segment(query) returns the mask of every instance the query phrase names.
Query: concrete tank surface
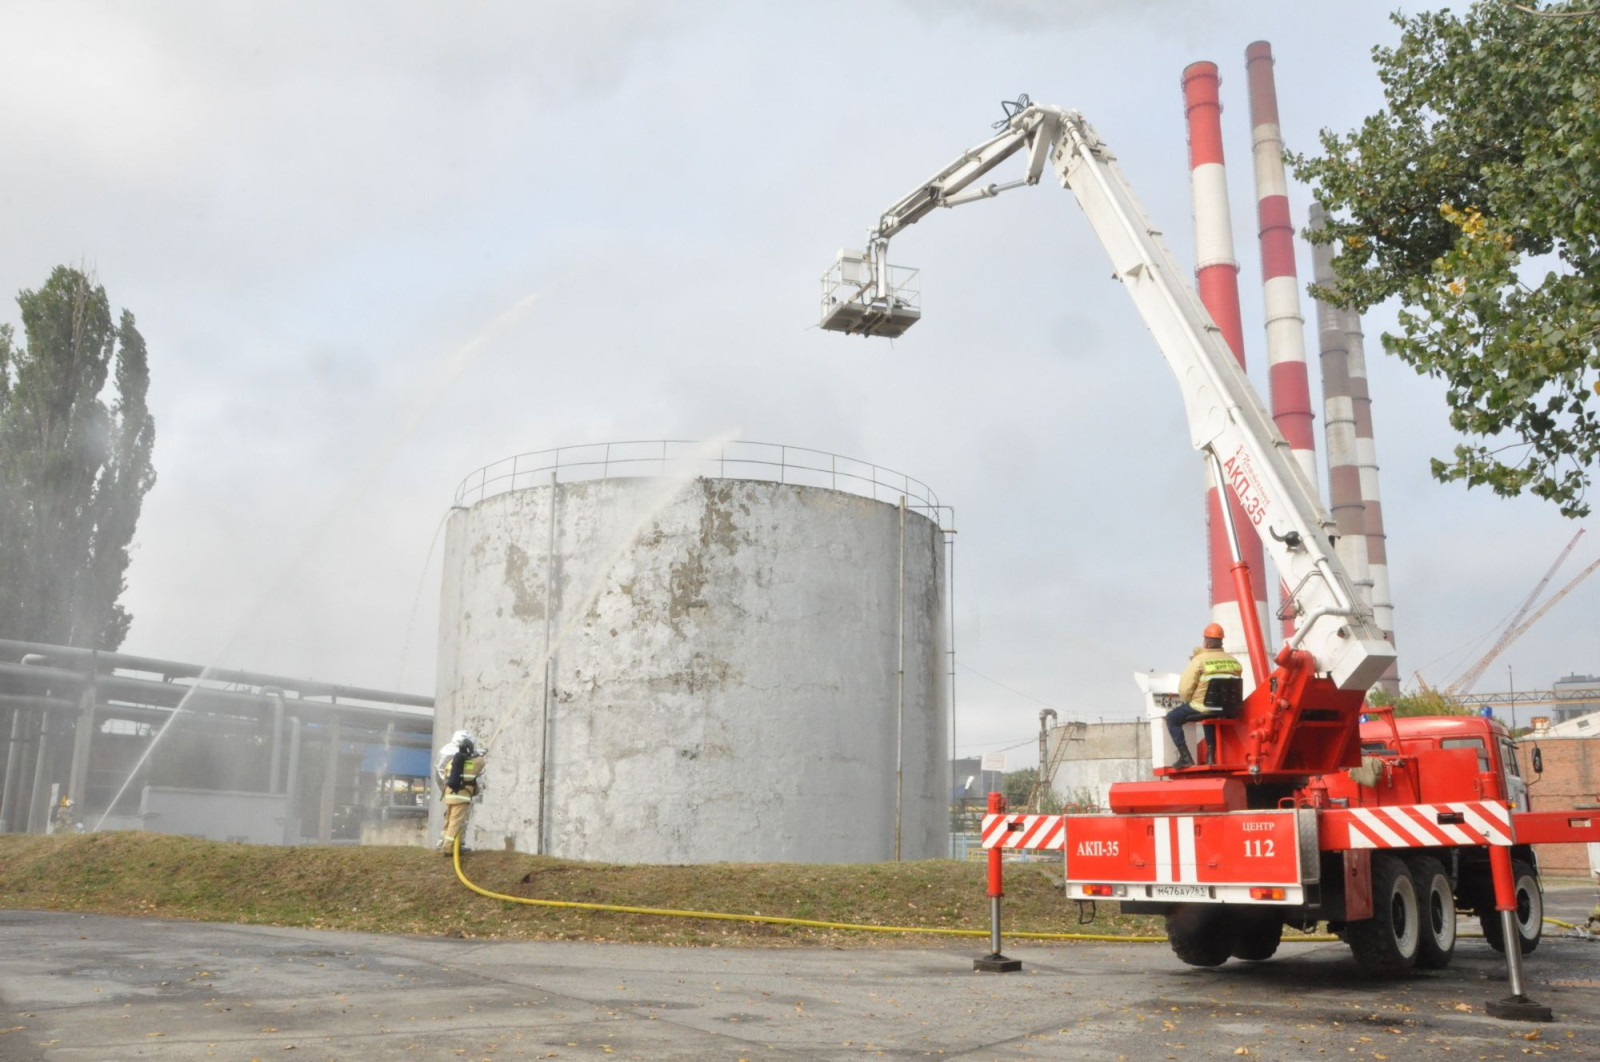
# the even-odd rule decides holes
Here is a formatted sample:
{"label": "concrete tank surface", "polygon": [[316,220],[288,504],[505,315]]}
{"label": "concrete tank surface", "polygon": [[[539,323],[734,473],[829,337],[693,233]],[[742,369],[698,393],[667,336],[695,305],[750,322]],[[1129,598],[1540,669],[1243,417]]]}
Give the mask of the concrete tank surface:
{"label": "concrete tank surface", "polygon": [[902,519],[899,505],[826,488],[756,479],[632,477],[548,484],[489,496],[449,518],[443,574],[435,746],[463,726],[490,742],[484,797],[473,809],[466,844],[589,860],[638,863],[883,861],[896,856],[897,672],[904,632],[904,667],[900,856],[908,860],[947,854],[948,720],[942,532],[937,520],[911,509],[904,514],[904,605],[901,609]]}

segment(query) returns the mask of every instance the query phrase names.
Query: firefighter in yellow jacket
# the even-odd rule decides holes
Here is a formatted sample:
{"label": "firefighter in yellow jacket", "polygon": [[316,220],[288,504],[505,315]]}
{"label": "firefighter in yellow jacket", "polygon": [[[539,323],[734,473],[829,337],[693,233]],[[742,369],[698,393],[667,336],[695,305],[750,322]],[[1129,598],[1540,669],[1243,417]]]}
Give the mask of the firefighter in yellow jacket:
{"label": "firefighter in yellow jacket", "polygon": [[437,849],[450,853],[466,824],[471,803],[482,791],[483,781],[482,776],[485,754],[470,731],[458,730],[440,750],[436,766],[436,772],[445,809],[445,819]]}
{"label": "firefighter in yellow jacket", "polygon": [[1166,725],[1178,755],[1173,767],[1179,769],[1194,766],[1194,761],[1189,751],[1183,729],[1185,723],[1216,717],[1218,713],[1204,709],[1206,690],[1212,680],[1220,676],[1242,677],[1242,666],[1239,660],[1222,649],[1224,631],[1220,625],[1211,622],[1203,630],[1203,645],[1193,650],[1190,660],[1180,679],[1178,694],[1181,702],[1165,714]]}

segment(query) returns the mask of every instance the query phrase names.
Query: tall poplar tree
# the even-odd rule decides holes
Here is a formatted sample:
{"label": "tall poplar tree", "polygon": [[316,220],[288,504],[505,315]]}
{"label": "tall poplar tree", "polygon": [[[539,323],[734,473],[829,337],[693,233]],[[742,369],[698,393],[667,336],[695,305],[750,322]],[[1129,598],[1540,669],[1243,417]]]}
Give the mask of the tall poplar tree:
{"label": "tall poplar tree", "polygon": [[78,269],[58,266],[41,288],[17,295],[25,343],[18,346],[12,326],[0,324],[0,637],[115,651],[123,642],[132,618],[120,604],[130,549],[144,497],[156,480],[151,461],[155,425],[147,406],[148,369],[145,343],[129,311],[113,317],[104,289]]}

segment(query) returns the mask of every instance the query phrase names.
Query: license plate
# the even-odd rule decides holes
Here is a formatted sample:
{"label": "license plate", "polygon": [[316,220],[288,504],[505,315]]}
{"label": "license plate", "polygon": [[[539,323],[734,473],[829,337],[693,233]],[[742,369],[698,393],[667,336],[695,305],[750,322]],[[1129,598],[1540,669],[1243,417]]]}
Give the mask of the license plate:
{"label": "license plate", "polygon": [[1167,898],[1185,898],[1210,899],[1209,889],[1202,885],[1153,885],[1151,893],[1152,897]]}

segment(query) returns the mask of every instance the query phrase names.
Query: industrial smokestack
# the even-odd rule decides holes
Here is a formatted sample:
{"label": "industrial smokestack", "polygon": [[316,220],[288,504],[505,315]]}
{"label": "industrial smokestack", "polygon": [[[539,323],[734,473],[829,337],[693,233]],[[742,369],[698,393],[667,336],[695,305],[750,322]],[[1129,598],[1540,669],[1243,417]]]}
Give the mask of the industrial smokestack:
{"label": "industrial smokestack", "polygon": [[[1372,586],[1372,604],[1374,621],[1391,645],[1395,644],[1394,623],[1374,438],[1371,405],[1364,353],[1364,338],[1359,314],[1349,312],[1346,316],[1349,389],[1355,425],[1357,465],[1365,516],[1368,562]],[[1381,687],[1391,692],[1399,692],[1398,664],[1393,663],[1380,681]]]}
{"label": "industrial smokestack", "polygon": [[[1318,299],[1317,306],[1325,412],[1325,426],[1331,510],[1340,536],[1335,547],[1366,607],[1372,609],[1375,624],[1394,642],[1393,622],[1370,407],[1359,316]],[[1327,287],[1335,280],[1332,248],[1326,245],[1313,246],[1314,278],[1317,285]],[[1319,231],[1326,223],[1324,207],[1314,202],[1310,212],[1311,229]],[[1379,682],[1386,690],[1399,691],[1398,668],[1394,664]]]}
{"label": "industrial smokestack", "polygon": [[[1301,312],[1283,154],[1284,148],[1279,119],[1270,43],[1257,40],[1246,50],[1263,290],[1270,398],[1274,422],[1287,442],[1311,496],[1318,495],[1314,434],[1304,340],[1304,320]],[[1286,638],[1294,632],[1294,617],[1284,616],[1283,633]],[[1280,589],[1281,598],[1287,600],[1287,590]]]}
{"label": "industrial smokestack", "polygon": [[[1184,69],[1183,86],[1187,118],[1196,255],[1196,280],[1199,297],[1241,365],[1245,362],[1238,290],[1238,266],[1235,262],[1220,123],[1219,78],[1215,63],[1197,61]],[[1232,554],[1222,516],[1219,488],[1208,468],[1207,519],[1212,619],[1226,630],[1228,650],[1242,657],[1246,655],[1241,607],[1250,607],[1236,600],[1229,575]],[[1265,639],[1269,631],[1265,589],[1266,577],[1263,548],[1252,524],[1229,496],[1234,526],[1238,529],[1242,557],[1251,568],[1256,616]]]}
{"label": "industrial smokestack", "polygon": [[[1364,607],[1372,609],[1372,583],[1369,571],[1366,516],[1362,497],[1357,453],[1356,424],[1349,388],[1347,312],[1319,298],[1316,302],[1324,409],[1324,431],[1328,472],[1330,506],[1337,530],[1336,552],[1355,585]],[[1334,282],[1331,245],[1313,244],[1314,283],[1325,288]],[[1319,202],[1310,206],[1310,221],[1313,232],[1322,229],[1326,223],[1324,208]]]}

